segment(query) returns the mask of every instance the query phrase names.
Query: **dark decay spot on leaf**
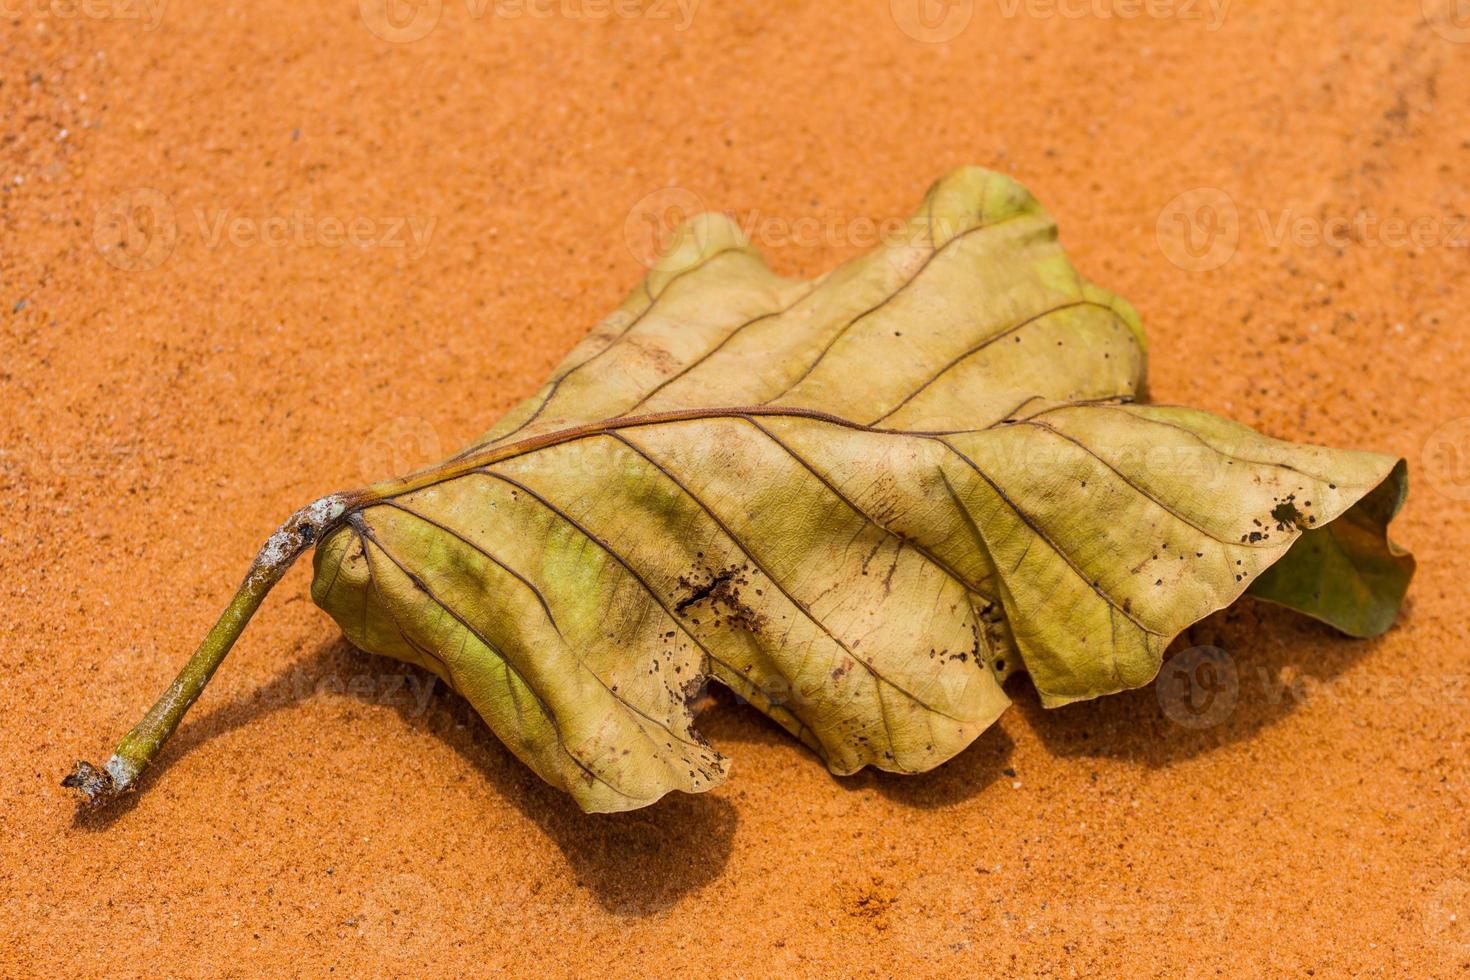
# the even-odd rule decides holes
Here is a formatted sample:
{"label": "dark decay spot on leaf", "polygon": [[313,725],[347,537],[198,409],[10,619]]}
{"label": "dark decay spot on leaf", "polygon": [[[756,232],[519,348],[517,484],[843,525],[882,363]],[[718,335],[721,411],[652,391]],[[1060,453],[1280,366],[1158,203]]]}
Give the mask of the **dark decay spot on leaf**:
{"label": "dark decay spot on leaf", "polygon": [[1307,518],[1295,504],[1295,495],[1289,495],[1285,500],[1277,504],[1271,513],[1271,518],[1276,522],[1277,530],[1285,531],[1293,527],[1304,530],[1308,525]]}
{"label": "dark decay spot on leaf", "polygon": [[728,581],[728,573],[722,572],[703,584],[695,585],[686,577],[681,577],[679,582],[680,586],[689,590],[688,594],[676,604],[676,612],[683,614],[691,607],[711,596],[716,588]]}
{"label": "dark decay spot on leaf", "polygon": [[703,676],[696,676],[688,679],[681,684],[679,693],[684,704],[692,710],[694,706],[704,694],[707,686],[707,678]]}
{"label": "dark decay spot on leaf", "polygon": [[705,568],[696,568],[690,574],[679,577],[678,584],[686,593],[675,606],[675,611],[681,615],[700,603],[708,602],[711,610],[717,614],[723,614],[724,621],[733,627],[756,633],[765,627],[765,617],[741,600],[741,588],[748,584],[748,565],[730,565],[716,572]]}

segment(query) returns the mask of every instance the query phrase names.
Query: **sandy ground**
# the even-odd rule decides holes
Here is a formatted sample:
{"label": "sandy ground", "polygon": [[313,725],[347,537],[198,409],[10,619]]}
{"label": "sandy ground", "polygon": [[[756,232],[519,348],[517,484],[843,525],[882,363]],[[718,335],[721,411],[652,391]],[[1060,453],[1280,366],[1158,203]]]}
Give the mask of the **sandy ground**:
{"label": "sandy ground", "polygon": [[[959,0],[920,19],[916,1],[564,5],[427,2],[415,18],[386,19],[381,1],[211,3],[21,0],[5,4],[0,56],[0,567],[0,974],[447,974],[527,970],[756,975],[776,970],[1064,975],[1458,975],[1470,969],[1470,693],[1465,592],[1470,534],[1469,278],[1470,22],[1426,16],[1418,1],[1301,3]],[[639,279],[657,193],[736,213],[783,273],[813,275],[870,245],[871,224],[907,214],[931,179],[964,162],[1012,172],[1049,205],[1082,271],[1136,303],[1152,336],[1154,395],[1227,414],[1280,436],[1404,454],[1416,484],[1396,534],[1422,562],[1402,622],[1378,642],[1351,642],[1294,615],[1248,602],[1197,627],[1175,647],[1223,647],[1236,674],[1230,707],[1201,725],[1153,688],[1048,713],[1018,678],[1013,711],[962,756],[928,776],[837,778],[751,709],[716,698],[701,726],[736,766],[725,787],[614,818],[584,816],[513,759],[458,700],[423,674],[352,651],[307,597],[305,566],[286,579],[171,745],[144,792],[105,817],[79,818],[58,780],[76,757],[103,757],[193,649],[267,532],[301,503],[455,450],[537,385],[555,361]]]}

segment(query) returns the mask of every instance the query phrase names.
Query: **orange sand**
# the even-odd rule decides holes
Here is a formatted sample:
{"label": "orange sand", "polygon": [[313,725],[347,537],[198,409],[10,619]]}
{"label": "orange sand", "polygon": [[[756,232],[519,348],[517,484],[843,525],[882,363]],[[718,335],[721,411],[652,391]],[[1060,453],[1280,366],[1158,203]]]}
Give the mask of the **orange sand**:
{"label": "orange sand", "polygon": [[[0,598],[0,974],[446,974],[520,970],[763,974],[771,970],[1071,975],[1456,975],[1470,968],[1470,694],[1465,595],[1470,504],[1466,257],[1470,103],[1470,31],[1425,21],[1417,1],[1234,4],[1215,31],[1204,3],[1125,20],[1129,0],[1024,4],[955,0],[966,28],[946,43],[915,41],[914,0],[841,3],[704,0],[686,31],[675,8],[645,0],[630,18],[571,4],[549,19],[446,0],[436,29],[412,44],[387,43],[365,27],[382,2],[169,3],[153,25],[143,1],[16,0],[2,15],[0,174]],[[964,162],[1013,172],[1050,207],[1080,268],[1138,305],[1151,335],[1153,395],[1227,414],[1280,436],[1404,454],[1416,485],[1395,532],[1422,562],[1402,622],[1381,641],[1352,643],[1298,616],[1248,602],[1199,626],[1176,646],[1223,646],[1239,670],[1238,702],[1223,724],[1198,730],[1168,721],[1153,688],[1048,713],[1014,680],[1015,709],[961,757],[927,776],[831,778],[811,755],[748,708],[717,697],[701,726],[735,766],[725,787],[614,818],[585,816],[514,760],[443,685],[416,705],[426,675],[352,651],[306,597],[306,566],[282,583],[139,794],[105,818],[78,818],[59,780],[76,757],[104,757],[191,652],[267,532],[300,503],[455,450],[516,401],[640,277],[637,202],[670,183],[748,219],[780,271],[810,276],[865,248],[863,222],[906,215],[931,179]],[[1211,271],[1170,237],[1175,196],[1205,186],[1226,192],[1238,219],[1235,256]],[[1324,246],[1299,231],[1367,210],[1437,227],[1415,245],[1374,229]],[[118,200],[154,204],[149,249],[116,252]],[[354,244],[333,244],[326,218],[360,221]],[[393,218],[433,225],[421,248]]]}

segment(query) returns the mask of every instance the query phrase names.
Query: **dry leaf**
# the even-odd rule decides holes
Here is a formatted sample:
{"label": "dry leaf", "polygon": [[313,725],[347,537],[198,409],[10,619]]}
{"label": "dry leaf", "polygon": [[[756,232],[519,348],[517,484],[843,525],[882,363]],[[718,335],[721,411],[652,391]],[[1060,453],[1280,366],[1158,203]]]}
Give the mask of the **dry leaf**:
{"label": "dry leaf", "polygon": [[[1049,707],[1149,684],[1175,634],[1248,591],[1366,637],[1391,625],[1414,566],[1384,533],[1405,495],[1405,466],[1388,455],[1291,445],[1198,410],[1144,404],[1145,336],[1130,305],[1079,277],[1057,244],[1054,223],[1021,186],[1001,175],[965,168],[934,185],[904,235],[810,283],[777,278],[728,218],[706,214],[682,228],[669,254],[613,315],[567,357],[547,385],[462,454],[419,474],[320,502],[279,532],[268,568],[319,540],[312,595],[359,648],[425,666],[466,697],[517,756],[589,811],[642,807],[670,791],[701,792],[724,780],[728,762],[695,730],[691,704],[710,679],[725,685],[805,742],[834,772],[930,770],[965,748],[1007,707],[1003,678],[1024,669]],[[87,767],[71,780],[104,795],[132,784],[159,732],[145,723],[104,772]]]}

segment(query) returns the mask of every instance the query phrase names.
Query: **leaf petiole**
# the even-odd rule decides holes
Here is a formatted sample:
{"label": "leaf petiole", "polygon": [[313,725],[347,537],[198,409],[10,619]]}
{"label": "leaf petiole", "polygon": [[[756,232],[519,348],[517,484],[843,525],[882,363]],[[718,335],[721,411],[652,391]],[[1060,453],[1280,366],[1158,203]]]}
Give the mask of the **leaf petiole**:
{"label": "leaf petiole", "polygon": [[362,494],[338,494],[324,497],[294,513],[267,541],[254,560],[236,594],[184,667],[139,723],[120,742],[104,768],[80,760],[61,785],[80,790],[88,804],[101,804],[135,787],[140,775],[158,754],[214,674],[270,590],[285,575],[297,558],[323,537],[355,506],[360,506]]}

